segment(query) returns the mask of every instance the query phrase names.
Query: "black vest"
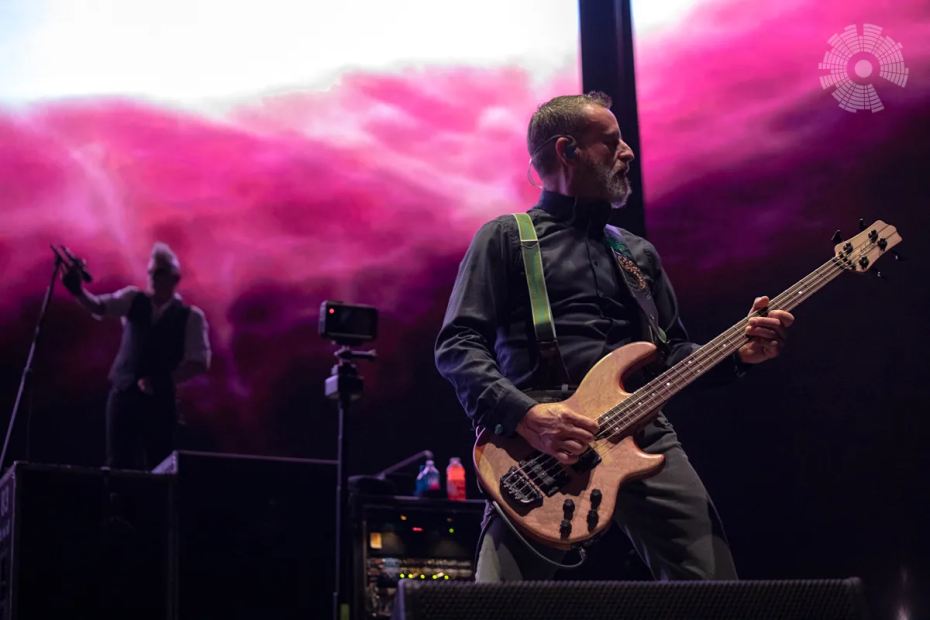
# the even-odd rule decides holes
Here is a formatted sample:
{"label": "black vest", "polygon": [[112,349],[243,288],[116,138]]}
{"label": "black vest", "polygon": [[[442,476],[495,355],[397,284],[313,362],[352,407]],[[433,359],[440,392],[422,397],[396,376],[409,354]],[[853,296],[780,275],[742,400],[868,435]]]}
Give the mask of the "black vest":
{"label": "black vest", "polygon": [[120,387],[127,387],[144,377],[167,380],[184,358],[186,328],[190,313],[190,307],[175,298],[153,325],[152,320],[153,306],[149,294],[139,292],[134,296],[127,314],[120,350],[115,361],[111,378]]}

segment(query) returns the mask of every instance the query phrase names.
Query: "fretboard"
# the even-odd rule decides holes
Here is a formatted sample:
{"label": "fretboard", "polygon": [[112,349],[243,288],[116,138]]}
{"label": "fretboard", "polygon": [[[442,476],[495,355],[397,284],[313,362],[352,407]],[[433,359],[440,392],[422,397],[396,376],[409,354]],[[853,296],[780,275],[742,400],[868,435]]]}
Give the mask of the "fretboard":
{"label": "fretboard", "polygon": [[[733,354],[747,341],[746,330],[750,318],[765,315],[756,311],[751,314],[636,391],[620,404],[604,413],[598,420],[601,429],[596,437],[602,438],[622,433],[636,426],[658,409],[673,396]],[[807,299],[845,270],[837,260],[833,258],[769,302],[766,310],[791,310]]]}

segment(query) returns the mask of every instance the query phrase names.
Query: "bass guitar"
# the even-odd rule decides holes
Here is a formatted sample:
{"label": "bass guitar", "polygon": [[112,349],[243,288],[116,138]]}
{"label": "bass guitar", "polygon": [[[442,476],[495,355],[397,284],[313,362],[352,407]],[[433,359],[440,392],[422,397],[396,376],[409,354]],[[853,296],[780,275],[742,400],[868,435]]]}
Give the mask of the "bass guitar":
{"label": "bass guitar", "polygon": [[563,465],[555,458],[537,451],[520,436],[504,437],[484,429],[478,434],[473,456],[479,484],[516,528],[538,542],[564,550],[590,545],[611,524],[618,491],[626,481],[648,477],[658,472],[664,464],[664,456],[644,453],[634,442],[633,434],[657,416],[662,405],[678,392],[738,350],[746,341],[745,331],[750,318],[763,315],[771,309],[792,310],[843,272],[865,273],[882,255],[902,241],[894,226],[877,221],[856,236],[837,244],[833,258],[769,302],[768,307],[754,312],[636,391],[629,393],[624,389],[623,378],[655,359],[658,350],[651,342],[637,342],[621,347],[602,358],[586,375],[576,392],[563,403],[577,413],[597,421],[599,428],[594,440],[574,465]]}

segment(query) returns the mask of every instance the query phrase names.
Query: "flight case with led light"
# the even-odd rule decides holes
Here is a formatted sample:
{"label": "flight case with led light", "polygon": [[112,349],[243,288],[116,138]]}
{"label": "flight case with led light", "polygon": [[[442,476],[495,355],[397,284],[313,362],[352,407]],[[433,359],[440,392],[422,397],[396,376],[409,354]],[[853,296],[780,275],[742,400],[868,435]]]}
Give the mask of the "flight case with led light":
{"label": "flight case with led light", "polygon": [[485,501],[475,500],[456,501],[400,496],[353,495],[350,500],[354,524],[353,567],[356,620],[391,618],[394,597],[399,580],[414,579],[424,581],[473,581],[476,551],[485,505]]}

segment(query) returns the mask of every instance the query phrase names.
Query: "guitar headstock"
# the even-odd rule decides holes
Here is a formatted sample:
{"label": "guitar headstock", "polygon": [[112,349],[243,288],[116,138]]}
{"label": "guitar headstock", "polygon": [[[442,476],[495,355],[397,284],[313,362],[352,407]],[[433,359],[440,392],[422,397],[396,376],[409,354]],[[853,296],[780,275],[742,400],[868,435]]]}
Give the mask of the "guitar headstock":
{"label": "guitar headstock", "polygon": [[847,270],[863,273],[869,270],[880,257],[892,248],[899,244],[902,240],[895,227],[878,220],[870,226],[864,226],[864,222],[860,219],[860,227],[862,231],[844,242],[838,243],[835,247],[835,255],[839,266]]}

